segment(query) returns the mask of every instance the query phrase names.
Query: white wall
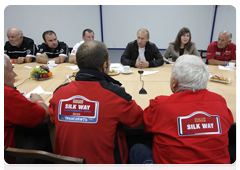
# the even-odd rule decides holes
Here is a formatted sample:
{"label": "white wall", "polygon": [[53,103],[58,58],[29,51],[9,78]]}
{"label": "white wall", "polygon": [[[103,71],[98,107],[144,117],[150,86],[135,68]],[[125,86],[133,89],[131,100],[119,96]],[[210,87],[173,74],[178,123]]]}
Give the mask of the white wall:
{"label": "white wall", "polygon": [[234,6],[223,5],[219,5],[217,9],[217,13],[216,17],[215,26],[214,30],[213,37],[212,41],[216,41],[218,38],[219,33],[222,31],[229,31],[231,32],[233,36],[232,38],[232,42],[236,44],[236,10]]}
{"label": "white wall", "polygon": [[99,5],[77,5],[79,6],[70,5],[72,6],[60,5],[47,6],[43,5],[24,5],[20,6],[15,5],[11,6],[6,6],[4,13],[4,31],[5,35],[4,38],[4,42],[7,41],[6,31],[11,27],[16,27],[22,30],[24,35],[33,39],[37,45],[43,43],[42,33],[47,30],[53,30],[57,35],[58,40],[67,43],[69,47],[73,47],[76,43],[82,41],[82,31],[87,28],[92,29],[95,33],[95,38],[101,41],[100,13],[100,9]]}
{"label": "white wall", "polygon": [[136,39],[137,35],[137,31],[141,28],[145,28],[149,30],[150,34],[150,41],[154,42],[160,49],[165,49],[168,47],[169,43],[174,41],[176,37],[179,30],[183,27],[187,27],[190,29],[192,36],[192,42],[195,42],[198,49],[206,49],[210,41],[211,32],[214,14],[214,6],[212,5],[197,6],[193,5],[186,6],[174,5],[171,6],[167,5],[156,5],[142,6],[138,5],[126,6],[112,6],[103,6],[103,18],[104,42],[111,48],[125,48],[128,42]]}
{"label": "white wall", "polygon": [[[103,30],[103,39],[108,48],[125,48],[128,42],[136,39],[137,30],[141,28],[147,28],[150,32],[150,41],[155,42],[159,49],[166,49],[169,43],[175,40],[175,38],[179,30],[183,27],[188,27],[192,34],[192,41],[195,42],[198,50],[207,49],[207,47],[210,42],[214,12],[214,5],[141,5],[103,5],[102,8]],[[82,31],[86,28],[92,29],[95,33],[95,39],[101,41],[100,5],[54,5],[50,6],[40,5],[10,5],[5,8],[4,15],[4,42],[7,41],[6,31],[11,27],[18,27],[23,31],[24,35],[33,39],[34,39],[36,44],[40,44],[43,42],[42,33],[47,30],[51,29],[55,31],[59,40],[67,43],[69,47],[73,47],[78,42],[82,40]],[[217,40],[218,34],[221,30],[230,30],[233,34],[233,42],[236,42],[236,9],[232,6],[218,6],[218,9],[213,40]]]}

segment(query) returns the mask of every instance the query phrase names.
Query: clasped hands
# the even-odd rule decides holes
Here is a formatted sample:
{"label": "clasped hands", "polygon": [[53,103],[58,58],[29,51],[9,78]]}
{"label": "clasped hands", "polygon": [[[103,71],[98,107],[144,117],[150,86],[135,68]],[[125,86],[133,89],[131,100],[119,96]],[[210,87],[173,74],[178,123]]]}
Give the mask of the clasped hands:
{"label": "clasped hands", "polygon": [[55,63],[58,64],[60,63],[60,58],[58,57],[53,58],[49,59],[46,53],[43,53],[41,56],[46,59],[51,60],[55,60]]}
{"label": "clasped hands", "polygon": [[140,58],[136,61],[135,65],[136,67],[141,69],[144,68],[148,68],[149,66],[149,62],[148,61],[144,61],[140,60]]}
{"label": "clasped hands", "polygon": [[14,62],[18,64],[23,64],[25,62],[31,62],[32,58],[30,57],[18,57],[17,60],[16,58]]}

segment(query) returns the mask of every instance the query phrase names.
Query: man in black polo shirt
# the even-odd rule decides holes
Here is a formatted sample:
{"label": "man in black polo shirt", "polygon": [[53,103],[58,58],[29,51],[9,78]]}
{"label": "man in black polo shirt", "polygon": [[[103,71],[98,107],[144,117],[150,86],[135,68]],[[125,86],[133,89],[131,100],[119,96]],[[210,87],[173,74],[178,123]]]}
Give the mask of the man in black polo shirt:
{"label": "man in black polo shirt", "polygon": [[57,37],[54,31],[50,30],[49,31],[45,31],[42,36],[44,41],[45,42],[38,46],[38,51],[36,57],[36,61],[39,63],[48,64],[46,63],[50,60],[55,60],[55,63],[58,64],[63,63],[68,56],[68,48],[67,44],[63,42],[59,42],[57,39]]}
{"label": "man in black polo shirt", "polygon": [[7,32],[7,36],[9,41],[6,42],[4,48],[4,53],[8,55],[11,59],[11,62],[17,64],[21,64],[25,62],[28,63],[32,61],[32,57],[36,58],[35,57],[36,53],[36,45],[35,45],[33,40],[24,36],[21,30],[17,28],[10,28]]}

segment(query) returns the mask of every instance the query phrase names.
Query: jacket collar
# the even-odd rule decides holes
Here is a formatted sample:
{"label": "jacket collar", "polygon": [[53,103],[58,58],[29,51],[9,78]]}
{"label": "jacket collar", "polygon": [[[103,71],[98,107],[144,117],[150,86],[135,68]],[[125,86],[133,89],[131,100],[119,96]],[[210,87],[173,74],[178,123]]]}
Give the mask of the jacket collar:
{"label": "jacket collar", "polygon": [[104,73],[97,70],[89,69],[81,69],[81,70],[77,72],[75,79],[77,81],[102,81],[113,82],[111,83],[116,84],[120,86],[123,85],[120,82],[114,79],[108,75]]}
{"label": "jacket collar", "polygon": [[[134,48],[138,50],[139,47],[137,43],[137,40],[135,40],[134,43]],[[145,51],[149,49],[149,41],[148,41],[145,46]]]}

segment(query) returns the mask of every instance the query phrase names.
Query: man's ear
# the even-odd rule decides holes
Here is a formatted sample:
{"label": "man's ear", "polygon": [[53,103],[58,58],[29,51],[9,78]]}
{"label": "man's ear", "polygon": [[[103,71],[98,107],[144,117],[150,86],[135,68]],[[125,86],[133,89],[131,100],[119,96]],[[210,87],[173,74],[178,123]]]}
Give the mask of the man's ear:
{"label": "man's ear", "polygon": [[104,72],[105,72],[105,71],[108,67],[108,63],[105,61],[102,66],[101,70],[99,71]]}
{"label": "man's ear", "polygon": [[171,81],[171,89],[173,93],[177,93],[176,92],[178,88],[178,81],[174,76]]}
{"label": "man's ear", "polygon": [[20,37],[21,43],[23,40],[23,35],[21,35]]}

